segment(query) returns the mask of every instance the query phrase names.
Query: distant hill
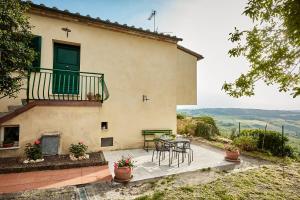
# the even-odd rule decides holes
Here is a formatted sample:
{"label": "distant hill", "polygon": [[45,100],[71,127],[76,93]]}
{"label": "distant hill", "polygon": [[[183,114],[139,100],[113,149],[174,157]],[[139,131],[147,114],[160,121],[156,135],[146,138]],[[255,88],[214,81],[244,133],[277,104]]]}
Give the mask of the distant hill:
{"label": "distant hill", "polygon": [[267,130],[273,130],[281,132],[283,125],[285,134],[291,137],[291,141],[300,151],[300,111],[271,110],[253,109],[231,108],[202,108],[200,109],[178,109],[177,112],[185,115],[194,117],[197,116],[210,116],[214,117],[216,121],[218,126],[223,134],[230,134],[234,130],[238,130],[238,124],[241,123],[241,129],[264,129],[267,124]]}
{"label": "distant hill", "polygon": [[187,109],[177,110],[180,112],[185,113],[192,116],[207,115],[213,115],[220,116],[218,115],[229,116],[236,116],[240,118],[247,119],[265,119],[269,120],[273,119],[277,119],[279,118],[285,120],[300,120],[300,111],[294,111],[274,110],[270,110],[252,109],[232,108],[204,108],[202,109]]}

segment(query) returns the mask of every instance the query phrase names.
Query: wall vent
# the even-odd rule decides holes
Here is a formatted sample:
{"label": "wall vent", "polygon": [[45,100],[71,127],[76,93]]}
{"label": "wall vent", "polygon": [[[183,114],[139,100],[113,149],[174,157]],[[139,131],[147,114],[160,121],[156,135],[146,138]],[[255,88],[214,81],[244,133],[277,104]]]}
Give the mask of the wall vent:
{"label": "wall vent", "polygon": [[105,138],[101,138],[101,147],[104,147],[113,146],[113,137],[109,137]]}

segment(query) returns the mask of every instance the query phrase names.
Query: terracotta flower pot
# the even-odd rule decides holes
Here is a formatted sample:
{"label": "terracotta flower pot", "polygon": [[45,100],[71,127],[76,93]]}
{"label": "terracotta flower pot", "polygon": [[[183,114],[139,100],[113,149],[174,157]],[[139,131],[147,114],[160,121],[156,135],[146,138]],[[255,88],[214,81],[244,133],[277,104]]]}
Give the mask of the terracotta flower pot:
{"label": "terracotta flower pot", "polygon": [[14,143],[7,143],[2,145],[4,146],[2,147],[7,148],[15,146],[14,145]]}
{"label": "terracotta flower pot", "polygon": [[239,150],[235,150],[237,151],[226,151],[226,158],[230,160],[238,160],[239,156],[240,155]]}
{"label": "terracotta flower pot", "polygon": [[119,167],[114,169],[115,177],[116,179],[121,180],[130,180],[131,178],[132,169],[129,167]]}

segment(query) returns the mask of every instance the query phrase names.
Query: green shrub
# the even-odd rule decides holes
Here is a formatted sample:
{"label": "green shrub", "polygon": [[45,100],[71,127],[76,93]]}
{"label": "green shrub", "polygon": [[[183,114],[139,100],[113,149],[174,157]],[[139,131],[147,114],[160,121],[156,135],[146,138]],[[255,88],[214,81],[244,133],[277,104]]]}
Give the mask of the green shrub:
{"label": "green shrub", "polygon": [[188,123],[185,127],[184,132],[186,135],[194,135],[196,127],[197,126],[193,123],[189,124]]}
{"label": "green shrub", "polygon": [[185,135],[192,135],[205,138],[207,139],[211,139],[215,137],[216,135],[220,135],[220,133],[213,118],[205,116],[206,117],[199,117],[189,118],[185,117],[183,118],[179,115],[177,115],[177,130],[178,134]]}
{"label": "green shrub", "polygon": [[42,156],[42,151],[40,145],[40,140],[37,140],[33,143],[35,144],[27,143],[25,147],[25,148],[24,152],[25,151],[26,158],[30,160],[35,160],[40,159],[44,156]]}
{"label": "green shrub", "polygon": [[213,138],[214,135],[215,137],[215,135],[213,131],[213,127],[211,125],[201,121],[198,121],[196,125],[195,136],[202,137],[209,140]]}
{"label": "green shrub", "polygon": [[177,120],[177,130],[178,134],[183,135],[194,135],[195,133],[196,126],[195,122],[191,119],[187,118],[181,120]]}
{"label": "green shrub", "polygon": [[237,137],[233,140],[233,144],[240,148],[241,149],[247,151],[252,151],[256,150],[257,146],[257,140],[254,138],[250,136],[239,136],[241,137]]}
{"label": "green shrub", "polygon": [[181,114],[177,114],[177,119],[185,119],[185,115]]}
{"label": "green shrub", "polygon": [[211,140],[213,138],[217,135],[221,135],[220,134],[218,127],[216,125],[215,120],[211,117],[206,116],[202,117],[195,117],[192,119],[196,121],[196,124],[195,135],[201,137]]}
{"label": "green shrub", "polygon": [[284,148],[283,153],[282,151],[283,155],[283,156],[287,156],[292,158],[296,158],[296,154],[294,148],[289,145],[285,145]]}
{"label": "green shrub", "polygon": [[230,139],[233,140],[237,137],[237,129],[236,128],[232,128],[231,131],[230,135]]}
{"label": "green shrub", "polygon": [[[267,131],[256,129],[251,129],[247,130],[242,130],[240,134],[240,138],[242,136],[249,136],[257,140],[257,148],[261,150],[265,150],[269,151],[274,155],[279,156],[283,154],[286,155],[292,156],[294,153],[293,149],[287,145],[285,144],[288,142],[288,138],[286,136],[282,136],[280,132],[272,131]],[[284,149],[281,149],[283,145]]]}
{"label": "green shrub", "polygon": [[77,158],[81,157],[79,156],[84,156],[88,148],[88,146],[84,145],[83,142],[79,142],[78,144],[71,144],[71,146],[69,148],[70,153],[71,153]]}
{"label": "green shrub", "polygon": [[207,124],[211,125],[211,126],[213,130],[211,131],[215,132],[213,133],[217,135],[221,134],[219,132],[218,126],[217,128],[215,120],[211,117],[207,116],[202,116],[200,117],[193,117],[193,120],[194,118],[197,122],[200,121],[201,121]]}

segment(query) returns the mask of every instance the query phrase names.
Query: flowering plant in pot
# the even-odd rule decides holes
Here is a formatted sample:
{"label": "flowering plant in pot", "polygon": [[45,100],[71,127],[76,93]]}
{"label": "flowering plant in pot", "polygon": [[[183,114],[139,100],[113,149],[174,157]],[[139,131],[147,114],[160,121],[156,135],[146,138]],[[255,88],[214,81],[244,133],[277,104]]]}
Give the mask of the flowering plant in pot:
{"label": "flowering plant in pot", "polygon": [[133,167],[135,167],[131,157],[121,157],[123,158],[114,163],[114,168],[115,180],[120,181],[129,181],[132,177],[132,171]]}
{"label": "flowering plant in pot", "polygon": [[40,140],[36,140],[33,144],[29,143],[26,144],[25,149],[26,160],[24,160],[24,163],[33,163],[40,162],[44,161],[42,154],[42,152],[40,144],[41,144]]}
{"label": "flowering plant in pot", "polygon": [[73,160],[80,160],[89,159],[89,155],[87,154],[86,153],[86,152],[88,148],[89,147],[82,142],[77,143],[79,144],[71,144],[69,148],[70,154],[70,159]]}
{"label": "flowering plant in pot", "polygon": [[14,141],[10,138],[8,138],[3,141],[3,146],[4,148],[13,147],[14,145]]}
{"label": "flowering plant in pot", "polygon": [[225,147],[226,155],[225,159],[234,161],[239,160],[239,154],[240,156],[239,148],[233,145],[226,145]]}

